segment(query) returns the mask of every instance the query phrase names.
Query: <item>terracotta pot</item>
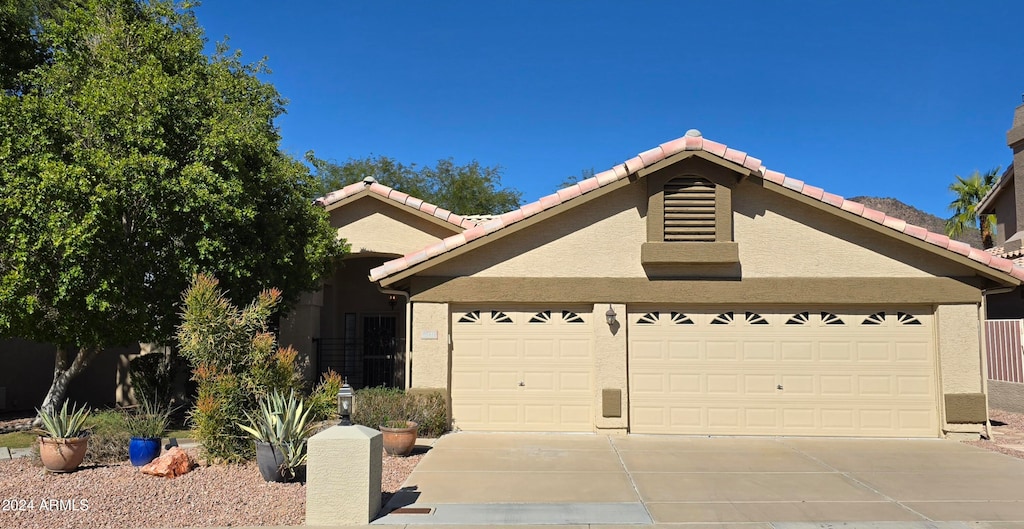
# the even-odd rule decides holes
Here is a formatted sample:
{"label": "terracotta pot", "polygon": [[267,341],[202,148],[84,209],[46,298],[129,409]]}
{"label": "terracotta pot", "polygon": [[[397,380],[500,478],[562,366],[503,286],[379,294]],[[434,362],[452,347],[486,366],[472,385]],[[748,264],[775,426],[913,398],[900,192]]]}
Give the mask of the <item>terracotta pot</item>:
{"label": "terracotta pot", "polygon": [[406,421],[406,427],[402,428],[397,428],[384,426],[380,426],[380,430],[383,435],[383,446],[386,453],[393,456],[408,456],[412,451],[416,443],[418,428],[418,423],[411,421]]}
{"label": "terracotta pot", "polygon": [[87,452],[88,438],[84,437],[61,439],[45,437],[39,437],[40,456],[44,466],[49,472],[72,472],[80,466]]}

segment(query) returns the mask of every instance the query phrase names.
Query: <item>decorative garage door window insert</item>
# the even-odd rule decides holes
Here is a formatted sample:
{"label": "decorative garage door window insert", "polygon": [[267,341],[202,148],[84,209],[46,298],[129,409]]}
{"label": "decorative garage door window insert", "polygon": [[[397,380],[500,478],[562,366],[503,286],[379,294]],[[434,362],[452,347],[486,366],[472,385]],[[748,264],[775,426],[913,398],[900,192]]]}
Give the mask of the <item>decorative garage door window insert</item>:
{"label": "decorative garage door window insert", "polygon": [[[481,323],[481,310],[474,310],[464,313],[457,321],[457,323],[464,324],[477,324]],[[501,311],[494,310],[490,311],[491,321],[495,323],[513,323],[512,317]]]}

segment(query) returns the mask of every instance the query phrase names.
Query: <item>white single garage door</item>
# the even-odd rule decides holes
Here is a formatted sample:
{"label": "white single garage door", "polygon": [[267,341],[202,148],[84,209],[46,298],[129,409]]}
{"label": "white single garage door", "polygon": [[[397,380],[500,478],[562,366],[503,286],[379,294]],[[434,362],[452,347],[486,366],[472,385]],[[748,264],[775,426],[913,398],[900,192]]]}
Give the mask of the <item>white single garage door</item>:
{"label": "white single garage door", "polygon": [[452,356],[451,379],[453,426],[463,430],[511,431],[593,431],[593,368],[591,312],[581,308],[542,308],[535,310],[516,310],[485,308],[452,311]]}
{"label": "white single garage door", "polygon": [[931,310],[848,309],[806,310],[752,309],[726,308],[718,311],[674,309],[631,312],[629,318],[630,431],[636,433],[664,433],[742,435],[783,435],[931,437],[939,436],[933,322]]}

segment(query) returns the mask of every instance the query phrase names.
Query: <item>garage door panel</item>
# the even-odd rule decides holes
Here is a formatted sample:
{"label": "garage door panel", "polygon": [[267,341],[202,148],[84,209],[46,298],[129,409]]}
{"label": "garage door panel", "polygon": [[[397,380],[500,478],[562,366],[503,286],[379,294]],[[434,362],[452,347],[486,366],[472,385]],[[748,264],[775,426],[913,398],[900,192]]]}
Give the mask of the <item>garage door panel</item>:
{"label": "garage door panel", "polygon": [[[716,311],[663,310],[629,314],[630,429],[637,433],[914,436],[931,437],[938,436],[938,422],[932,317],[927,311],[866,310],[830,310],[724,309]],[[693,322],[683,326],[670,321],[664,315],[673,314]],[[669,351],[685,351],[690,354],[665,354]]]}
{"label": "garage door panel", "polygon": [[588,321],[590,313],[579,310],[548,309],[528,310],[474,308],[452,311],[452,409],[454,425],[463,430],[520,431],[593,431],[593,362],[591,350],[592,329]]}
{"label": "garage door panel", "polygon": [[817,414],[817,410],[810,408],[788,407],[782,410],[782,427],[785,429],[813,429],[818,425]]}
{"label": "garage door panel", "polygon": [[810,342],[800,342],[787,340],[779,342],[780,352],[780,356],[783,361],[809,361],[814,360],[814,345]]}
{"label": "garage door panel", "polygon": [[772,342],[742,341],[743,360],[747,362],[772,361],[776,361],[776,344]]}
{"label": "garage door panel", "polygon": [[562,339],[558,341],[559,349],[559,354],[560,358],[571,359],[590,359],[592,355],[591,350],[591,342],[588,337],[587,339]]}
{"label": "garage door panel", "polygon": [[492,360],[513,359],[518,358],[519,354],[517,341],[513,339],[492,339],[486,341],[485,352],[485,356]]}
{"label": "garage door panel", "polygon": [[818,343],[819,351],[819,357],[822,362],[849,362],[854,360],[852,343],[846,342],[837,342],[826,341]]}
{"label": "garage door panel", "polygon": [[710,340],[705,343],[706,353],[706,359],[709,361],[735,361],[739,360],[738,344],[734,341],[722,341]]}
{"label": "garage door panel", "polygon": [[928,344],[924,342],[919,343],[896,343],[896,360],[900,362],[910,363],[912,362],[929,363]]}

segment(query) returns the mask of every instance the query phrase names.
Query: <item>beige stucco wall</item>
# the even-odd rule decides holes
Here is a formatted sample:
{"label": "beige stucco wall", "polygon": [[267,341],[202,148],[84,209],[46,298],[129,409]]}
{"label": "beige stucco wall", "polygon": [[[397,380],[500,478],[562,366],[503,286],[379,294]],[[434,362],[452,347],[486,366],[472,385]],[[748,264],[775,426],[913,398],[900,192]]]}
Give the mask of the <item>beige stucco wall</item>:
{"label": "beige stucco wall", "polygon": [[959,393],[982,393],[980,329],[978,306],[973,304],[963,305],[940,305],[936,311],[938,342],[938,353],[941,365],[941,394]]}
{"label": "beige stucco wall", "polygon": [[646,235],[646,223],[636,205],[646,203],[646,187],[641,184],[633,184],[530,227],[516,232],[478,251],[460,256],[430,271],[430,275],[453,276],[472,275],[480,277],[646,277],[640,262],[640,244]]}
{"label": "beige stucco wall", "polygon": [[880,233],[860,226],[746,181],[737,186],[733,194],[734,228],[744,277],[926,277],[930,275],[967,275],[967,269],[952,263],[946,264],[941,258]]}
{"label": "beige stucco wall", "polygon": [[[449,385],[450,349],[449,345],[450,327],[449,307],[447,303],[413,303],[412,328],[412,337],[413,345],[411,353],[412,371],[411,388],[439,388],[448,389]],[[436,333],[436,339],[424,339],[424,333],[431,334]]]}
{"label": "beige stucco wall", "polygon": [[[628,423],[627,357],[626,304],[610,304],[617,315],[617,325],[609,327],[606,322],[606,314],[609,304],[595,304],[593,310],[593,326],[594,336],[593,340],[594,364],[594,392],[595,428],[606,433],[610,430],[625,433]],[[603,417],[603,389],[618,389],[621,393],[621,417]]]}
{"label": "beige stucco wall", "polygon": [[352,253],[367,252],[403,255],[421,249],[461,230],[454,226],[450,229],[406,211],[400,206],[390,204],[370,196],[365,196],[330,212],[330,222],[338,231],[338,237],[346,240],[350,244]]}
{"label": "beige stucco wall", "polygon": [[[766,189],[748,180],[737,185],[732,194],[734,237],[739,249],[741,278],[789,277],[814,278],[851,277],[919,277],[972,275],[971,270],[926,251]],[[645,181],[641,180],[537,224],[511,233],[502,239],[457,257],[428,271],[428,275],[491,277],[648,277],[640,260],[640,246],[647,238],[646,217],[647,191]]]}

